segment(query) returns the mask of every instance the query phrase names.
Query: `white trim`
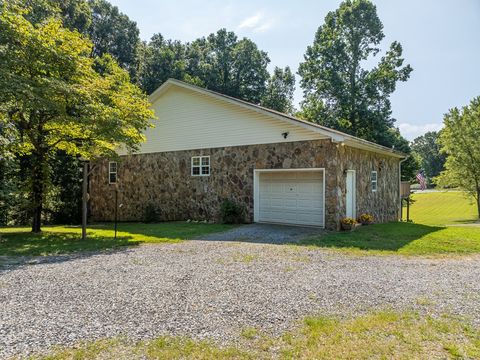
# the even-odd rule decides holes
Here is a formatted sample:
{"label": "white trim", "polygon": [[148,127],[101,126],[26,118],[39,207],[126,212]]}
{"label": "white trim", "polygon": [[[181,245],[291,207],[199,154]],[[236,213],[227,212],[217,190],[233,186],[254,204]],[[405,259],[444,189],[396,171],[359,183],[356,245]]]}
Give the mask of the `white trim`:
{"label": "white trim", "polygon": [[[210,176],[211,172],[211,169],[210,156],[192,156],[191,159],[191,176],[197,177],[198,176]],[[203,174],[203,168],[206,167],[207,167],[207,165],[203,165],[202,160],[206,158],[208,158],[208,174]],[[199,169],[199,174],[194,174],[193,171],[194,167]],[[194,165],[193,163],[194,159],[198,159],[199,161],[199,165]]]}
{"label": "white trim", "polygon": [[[118,181],[118,163],[114,161],[110,161],[108,164],[108,178],[109,184],[116,184]],[[111,174],[115,174],[115,182],[112,182],[111,179]],[[111,171],[111,164],[115,164],[115,172]]]}
{"label": "white trim", "polygon": [[[357,196],[356,181],[356,170],[347,170],[347,174],[350,172],[353,174],[353,190],[352,188],[353,193],[352,202],[353,202],[352,207],[352,211],[353,213],[352,218],[356,219],[357,214],[356,209],[356,200]],[[345,201],[346,210],[347,213],[347,208],[346,203]],[[346,191],[347,189],[348,183],[347,185],[346,183]],[[346,179],[349,177],[347,175]],[[346,212],[345,215],[346,216],[347,216]]]}
{"label": "white trim", "polygon": [[[325,197],[326,193],[326,173],[325,168],[292,168],[290,169],[254,169],[253,180],[254,191],[253,192],[254,218],[254,222],[259,222],[259,201],[258,203],[259,195],[259,177],[260,173],[277,172],[315,172],[322,171],[323,175],[323,226],[318,226],[324,229],[326,225],[325,222],[325,205],[326,201]],[[297,225],[300,226],[310,226],[308,225]],[[294,224],[287,224],[290,225]]]}
{"label": "white trim", "polygon": [[[378,172],[376,170],[372,170],[371,173],[370,177],[371,191],[373,192],[377,192],[378,188]],[[372,176],[375,172],[375,182],[372,178]],[[373,183],[375,183],[375,188],[373,188]]]}

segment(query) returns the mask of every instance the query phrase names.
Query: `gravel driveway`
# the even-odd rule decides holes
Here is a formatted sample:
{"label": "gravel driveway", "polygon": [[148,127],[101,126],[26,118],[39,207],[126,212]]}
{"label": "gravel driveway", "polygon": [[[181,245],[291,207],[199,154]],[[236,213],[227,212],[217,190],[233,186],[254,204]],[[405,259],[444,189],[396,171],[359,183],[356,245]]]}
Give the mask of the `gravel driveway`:
{"label": "gravel driveway", "polygon": [[255,327],[275,335],[295,325],[297,320],[308,314],[348,314],[361,312],[373,307],[414,308],[434,313],[448,312],[467,316],[480,326],[480,257],[438,259],[387,257],[355,257],[322,250],[301,247],[247,242],[222,242],[209,240],[163,245],[146,245],[111,253],[49,258],[36,265],[20,265],[3,267],[0,274],[0,359],[15,354],[26,355],[34,351],[42,351],[55,344],[72,344],[81,340],[124,335],[134,338],[147,338],[167,334],[181,334],[227,342],[237,339],[242,328]]}

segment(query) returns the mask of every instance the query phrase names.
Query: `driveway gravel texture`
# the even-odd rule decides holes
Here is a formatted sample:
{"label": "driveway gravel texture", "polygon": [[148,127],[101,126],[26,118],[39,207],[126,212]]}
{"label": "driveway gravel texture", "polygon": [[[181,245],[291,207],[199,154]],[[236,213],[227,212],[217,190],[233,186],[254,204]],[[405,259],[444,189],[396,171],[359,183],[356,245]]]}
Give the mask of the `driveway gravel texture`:
{"label": "driveway gravel texture", "polygon": [[132,339],[146,339],[164,335],[185,335],[200,339],[208,338],[223,344],[239,342],[242,328],[251,327],[275,336],[299,324],[299,320],[308,315],[355,315],[375,308],[414,309],[435,315],[446,313],[464,316],[476,326],[480,326],[480,256],[438,259],[385,256],[355,256],[314,248],[258,242],[247,236],[245,242],[194,240],[174,244],[144,245],[107,253],[60,256],[5,262],[0,271],[0,359],[16,355],[20,357],[46,351],[54,345],[72,345],[82,341],[108,337],[126,336]]}

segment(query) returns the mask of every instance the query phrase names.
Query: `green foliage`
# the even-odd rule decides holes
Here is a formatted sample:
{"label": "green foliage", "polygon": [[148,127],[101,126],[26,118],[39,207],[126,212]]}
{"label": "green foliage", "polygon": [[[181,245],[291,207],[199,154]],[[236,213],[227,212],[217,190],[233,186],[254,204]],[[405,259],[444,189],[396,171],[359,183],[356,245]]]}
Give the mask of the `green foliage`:
{"label": "green foliage", "polygon": [[107,0],[89,0],[89,4],[92,12],[92,22],[86,33],[92,41],[93,45],[92,52],[94,56],[102,56],[109,53],[116,61],[120,67],[127,70],[132,78],[136,79],[139,63],[139,47],[141,43],[139,35],[139,30],[136,23],[127,16],[119,11],[118,7],[111,5]]}
{"label": "green foliage", "polygon": [[159,221],[160,219],[160,213],[159,209],[157,205],[153,203],[148,203],[145,208],[144,213],[144,222],[147,223],[154,223]]}
{"label": "green foliage", "polygon": [[430,131],[414,139],[411,145],[412,151],[414,155],[418,160],[419,164],[424,171],[428,179],[430,180],[439,175],[441,171],[443,171],[446,158],[445,154],[441,153],[440,145],[438,140],[439,136],[439,132]]}
{"label": "green foliage", "polygon": [[[82,177],[82,163],[78,157],[68,155],[62,151],[57,151],[53,157],[51,162],[52,174],[52,187],[56,190],[51,194],[55,196],[52,202],[54,205],[50,210],[50,223],[57,224],[77,224],[81,221]],[[48,195],[46,201],[48,202]]]}
{"label": "green foliage", "polygon": [[402,171],[401,176],[401,181],[413,181],[418,171],[419,167],[418,161],[416,157],[412,155],[410,145],[408,141],[402,136],[397,128],[391,126],[386,132],[382,134],[383,144],[388,143],[392,148],[405,154],[409,157],[402,163],[401,168]]}
{"label": "green foliage", "polygon": [[307,48],[304,62],[300,64],[299,73],[302,77],[301,84],[304,91],[304,99],[302,103],[302,117],[314,122],[387,146],[395,145],[394,139],[387,136],[394,123],[391,113],[390,95],[394,92],[398,81],[407,81],[412,70],[409,65],[403,66],[402,47],[398,42],[393,42],[375,67],[367,70],[363,65],[381,52],[379,46],[384,37],[383,26],[377,14],[376,7],[368,0],[345,0],[337,10],[327,14],[324,24],[317,30],[313,44]]}
{"label": "green foliage", "polygon": [[51,159],[58,150],[70,155],[92,157],[106,155],[115,155],[115,149],[121,146],[131,150],[136,149],[143,138],[142,132],[148,125],[154,113],[150,110],[147,97],[135,86],[131,84],[128,73],[120,68],[110,56],[106,55],[100,58],[91,58],[92,44],[88,39],[63,27],[60,21],[52,18],[34,26],[25,18],[26,10],[14,5],[4,5],[0,13],[0,104],[0,122],[8,131],[9,141],[5,149],[17,156],[31,156],[30,183],[31,202],[34,215],[34,230],[39,231],[43,201],[51,176]]}
{"label": "green foliage", "polygon": [[139,36],[139,30],[135,22],[131,20],[116,7],[105,0],[27,0],[25,4],[31,8],[26,17],[31,23],[35,24],[43,22],[53,17],[62,21],[63,26],[73,31],[77,31],[89,38],[93,42],[92,52],[93,56],[102,56],[107,53],[111,55],[121,67],[128,71],[131,77],[136,79],[139,63],[139,47],[141,43]]}
{"label": "green foliage", "polygon": [[293,97],[295,89],[295,77],[288,66],[284,70],[276,66],[273,73],[268,80],[265,92],[261,101],[261,105],[268,108],[284,113],[293,114],[294,110],[293,103]]}
{"label": "green foliage", "polygon": [[142,50],[143,62],[139,75],[142,88],[148,93],[152,92],[170,77],[185,81],[238,98],[255,103],[259,103],[265,91],[266,82],[269,77],[267,66],[270,61],[266,53],[258,49],[255,43],[246,38],[239,40],[235,34],[222,29],[215,33],[210,34],[207,38],[201,38],[189,43],[183,44],[179,41],[165,40],[161,34],[154,35],[151,40]]}
{"label": "green foliage", "polygon": [[438,184],[442,186],[457,186],[468,192],[476,199],[477,203],[478,216],[480,219],[480,144],[479,140],[480,136],[480,96],[472,100],[469,105],[461,109],[455,108],[450,110],[444,117],[444,127],[441,132],[439,139],[442,153],[447,155],[445,169],[437,179]]}
{"label": "green foliage", "polygon": [[21,0],[15,1],[19,5],[24,4],[31,10],[25,14],[28,21],[32,23],[40,23],[49,18],[56,17],[62,21],[64,26],[71,30],[76,30],[83,34],[87,34],[92,24],[92,10],[87,0]]}
{"label": "green foliage", "polygon": [[221,217],[223,223],[228,224],[239,224],[244,222],[245,218],[245,211],[243,207],[238,204],[234,201],[229,199],[223,200],[220,210]]}
{"label": "green foliage", "polygon": [[164,82],[170,78],[174,78],[180,80],[186,80],[186,46],[179,41],[166,40],[161,34],[154,34],[148,44],[143,44],[141,49],[142,55],[142,63],[139,75],[139,80],[142,87],[146,92],[150,94]]}

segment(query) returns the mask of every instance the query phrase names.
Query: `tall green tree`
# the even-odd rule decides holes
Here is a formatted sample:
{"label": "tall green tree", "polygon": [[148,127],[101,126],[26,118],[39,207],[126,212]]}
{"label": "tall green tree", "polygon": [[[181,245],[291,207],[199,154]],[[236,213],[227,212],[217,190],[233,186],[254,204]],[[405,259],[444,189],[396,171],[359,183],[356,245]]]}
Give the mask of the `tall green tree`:
{"label": "tall green tree", "polygon": [[411,145],[412,150],[414,154],[419,160],[420,166],[425,172],[427,178],[432,179],[440,174],[443,170],[446,159],[445,154],[441,152],[441,147],[438,140],[439,136],[439,132],[431,131],[414,139]]}
{"label": "tall green tree", "polygon": [[92,24],[92,9],[87,0],[12,0],[17,2],[20,6],[22,3],[27,6],[30,10],[26,17],[31,23],[38,23],[48,18],[58,16],[62,21],[63,25],[71,30],[76,30],[83,34],[88,34]]}
{"label": "tall green tree", "polygon": [[441,151],[447,156],[444,170],[437,179],[438,185],[458,186],[472,195],[476,199],[478,212],[478,216],[480,219],[480,114],[480,96],[471,101],[469,105],[460,109],[456,108],[451,109],[444,117],[444,127],[440,133],[439,142],[441,146]]}
{"label": "tall green tree", "polygon": [[154,34],[148,44],[145,45],[143,51],[143,59],[139,76],[142,88],[149,94],[170,78],[174,78],[180,80],[185,80],[186,76],[186,46],[179,41],[166,40],[161,34]]}
{"label": "tall green tree", "polygon": [[295,77],[290,68],[288,66],[284,69],[276,67],[267,82],[266,89],[261,101],[262,106],[284,113],[291,114],[294,112],[293,99],[295,88]]}
{"label": "tall green tree", "polygon": [[367,68],[365,63],[371,63],[381,50],[379,46],[384,37],[382,21],[378,17],[375,5],[370,0],[345,0],[337,10],[328,13],[323,24],[317,30],[313,44],[307,48],[303,61],[298,68],[301,78],[301,86],[304,91],[304,99],[301,105],[303,118],[387,146],[393,146],[388,130],[393,127],[394,121],[391,115],[390,95],[395,91],[397,82],[407,80],[412,70],[409,65],[404,66],[402,55],[402,45],[394,41],[384,55],[374,67]]}
{"label": "tall green tree", "polygon": [[245,38],[239,40],[235,34],[224,29],[220,29],[217,33],[209,35],[206,40],[200,39],[194,42],[194,46],[200,44],[204,46],[203,52],[203,56],[197,69],[198,73],[192,72],[191,76],[200,78],[204,86],[209,89],[254,103],[259,103],[265,90],[266,82],[269,77],[267,66],[270,61],[266,52],[259,50],[256,44],[249,39]]}
{"label": "tall green tree", "polygon": [[32,10],[25,17],[32,23],[39,23],[54,16],[62,21],[63,26],[71,30],[75,30],[89,37],[93,43],[92,52],[93,56],[101,56],[108,53],[114,57],[118,64],[129,72],[132,78],[136,80],[139,65],[139,48],[141,44],[138,27],[135,22],[106,0],[12,0],[18,4],[23,3]]}
{"label": "tall green tree", "polygon": [[149,120],[154,116],[147,99],[140,89],[131,84],[129,75],[108,55],[92,59],[92,43],[87,39],[63,27],[61,21],[53,18],[34,25],[25,18],[26,11],[14,5],[4,5],[0,11],[0,86],[0,120],[10,131],[7,149],[17,155],[29,155],[32,162],[30,177],[30,198],[33,218],[31,230],[38,233],[41,229],[41,216],[47,187],[51,180],[51,162],[53,156],[59,149],[70,155],[90,157],[101,156],[113,156],[119,146],[134,150],[143,139],[142,131],[149,125]]}
{"label": "tall green tree", "polygon": [[200,38],[190,43],[183,44],[178,41],[166,40],[159,34],[155,35],[144,50],[144,63],[141,67],[140,76],[142,88],[149,94],[170,77],[185,81],[247,101],[259,104],[266,90],[266,83],[269,78],[267,67],[270,60],[265,52],[260,50],[254,42],[246,38],[239,40],[235,33],[222,29],[204,38]]}
{"label": "tall green tree", "polygon": [[88,0],[92,11],[92,21],[91,25],[88,29],[87,33],[93,43],[92,51],[94,56],[101,56],[105,54],[110,54],[122,68],[127,70],[132,78],[136,80],[139,63],[138,53],[140,44],[139,30],[136,23],[127,16],[119,11],[118,7],[111,5],[107,0]]}

